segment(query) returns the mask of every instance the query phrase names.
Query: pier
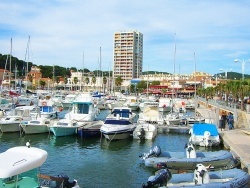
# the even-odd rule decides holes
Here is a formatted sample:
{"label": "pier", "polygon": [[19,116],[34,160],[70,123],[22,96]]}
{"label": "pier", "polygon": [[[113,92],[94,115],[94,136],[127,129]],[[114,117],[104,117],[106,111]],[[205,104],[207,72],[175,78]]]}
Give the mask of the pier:
{"label": "pier", "polygon": [[249,174],[250,172],[250,131],[249,126],[250,118],[250,114],[243,112],[239,110],[233,110],[214,105],[209,104],[205,104],[203,101],[199,101],[199,106],[196,111],[206,118],[207,116],[211,117],[210,121],[218,126],[219,119],[222,111],[229,112],[233,112],[235,117],[236,117],[235,122],[235,129],[231,130],[229,130],[227,126],[225,129],[221,130],[218,128],[221,139],[222,138],[225,149],[229,149],[235,157],[241,161],[241,168],[247,170]]}

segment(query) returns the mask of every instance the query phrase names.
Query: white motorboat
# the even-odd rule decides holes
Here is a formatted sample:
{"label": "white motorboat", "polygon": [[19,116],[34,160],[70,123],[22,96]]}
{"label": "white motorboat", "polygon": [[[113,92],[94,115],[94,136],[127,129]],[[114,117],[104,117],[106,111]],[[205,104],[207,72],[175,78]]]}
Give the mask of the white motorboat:
{"label": "white motorboat", "polygon": [[64,98],[61,103],[62,103],[63,108],[70,108],[72,104],[72,103],[76,97],[76,94],[69,94],[65,96],[65,100]]}
{"label": "white motorboat", "polygon": [[[40,148],[31,147],[28,141],[25,146],[20,146],[11,148],[0,154],[0,187],[3,188],[48,188],[57,186],[62,187],[80,188],[76,180],[70,181],[69,182],[69,178],[65,175],[60,174],[56,177],[40,174],[40,168],[45,162],[47,158],[48,154],[45,150],[39,149]],[[33,174],[35,169],[38,169],[38,173],[36,178],[28,175]]]}
{"label": "white motorboat", "polygon": [[158,107],[160,112],[170,112],[172,110],[172,106],[173,104],[171,99],[169,98],[161,98],[159,99],[159,103]]}
{"label": "white motorboat", "polygon": [[100,129],[101,133],[105,136],[106,139],[111,140],[115,140],[124,139],[129,137],[133,135],[133,132],[136,126],[137,125],[133,123],[134,117],[135,119],[135,114],[131,112],[131,109],[127,107],[123,107],[119,108],[114,108],[111,114],[109,115],[108,115]]}
{"label": "white motorboat", "polygon": [[195,145],[208,147],[209,146],[218,146],[221,142],[217,128],[215,124],[202,123],[200,124],[194,124],[192,128],[191,128],[189,132],[191,135],[189,141],[191,143]]}
{"label": "white motorboat", "polygon": [[0,187],[3,188],[7,187],[10,188],[14,187],[23,188],[28,188],[26,187],[33,188],[38,187],[39,183],[37,182],[37,178],[30,177],[26,176],[27,177],[23,177],[19,174],[38,168],[46,161],[48,153],[44,150],[38,148],[32,147],[31,147],[27,144],[29,146],[20,146],[11,148],[0,154]]}
{"label": "white motorboat", "polygon": [[65,113],[65,118],[74,120],[78,122],[85,122],[94,121],[99,111],[95,105],[92,97],[89,93],[82,93],[84,94],[79,94],[72,103],[72,108],[66,115]]}
{"label": "white motorboat", "polygon": [[143,112],[139,113],[138,123],[139,122],[144,122],[156,124],[163,125],[164,123],[164,121],[163,114],[159,112],[158,105],[159,105],[158,102],[146,101],[144,103],[144,108]]}
{"label": "white motorboat", "polygon": [[17,107],[12,111],[11,111],[3,117],[0,120],[0,128],[1,132],[19,132],[20,130],[20,123],[25,122],[26,122],[37,116],[38,112],[39,112],[39,108],[35,106],[19,106],[21,107]]}
{"label": "white motorboat", "polygon": [[58,114],[58,109],[53,100],[51,99],[40,99],[38,103],[38,105],[40,108],[40,113],[41,117],[50,119],[54,119],[57,118]]}
{"label": "white motorboat", "polygon": [[58,107],[62,107],[62,101],[65,99],[65,95],[58,93],[56,94],[54,94],[51,98],[51,99],[54,103],[54,105]]}
{"label": "white motorboat", "polygon": [[2,133],[9,132],[19,132],[20,130],[19,124],[20,126],[20,124],[23,120],[24,119],[20,116],[15,116],[9,115],[11,116],[7,116],[0,119],[0,129]]}
{"label": "white motorboat", "polygon": [[22,129],[22,133],[23,132],[26,134],[34,134],[45,133],[49,132],[49,127],[51,124],[51,120],[46,118],[35,118],[37,119],[33,119],[27,122],[24,122],[20,124],[20,125]]}
{"label": "white motorboat", "polygon": [[216,188],[220,187],[227,188],[249,188],[250,175],[243,170],[239,169],[234,169],[214,171],[209,171],[209,169],[213,167],[209,166],[206,167],[202,164],[197,164],[193,172],[190,173],[172,174],[170,170],[168,169],[166,164],[159,163],[157,168],[161,168],[155,175],[148,178],[147,184],[142,185],[143,188],[164,187],[172,188],[183,187],[196,188],[194,187],[201,188]]}
{"label": "white motorboat", "polygon": [[57,137],[62,136],[66,136],[73,135],[77,134],[77,131],[79,127],[83,126],[83,123],[80,123],[74,120],[68,119],[60,119],[60,120],[55,122],[55,123],[50,126],[49,127],[50,131]]}
{"label": "white motorboat", "polygon": [[142,122],[138,123],[134,131],[133,132],[133,138],[135,139],[146,140],[144,139],[148,140],[152,140],[156,137],[157,133],[157,125],[155,124],[153,124],[145,122]]}
{"label": "white motorboat", "polygon": [[179,114],[178,112],[173,112],[175,113],[170,113],[165,116],[164,120],[167,125],[172,126],[180,125],[181,123],[182,118]]}
{"label": "white motorboat", "polygon": [[139,102],[137,101],[137,97],[135,96],[127,96],[127,99],[124,105],[130,108],[131,108],[132,111],[137,111],[139,108]]}

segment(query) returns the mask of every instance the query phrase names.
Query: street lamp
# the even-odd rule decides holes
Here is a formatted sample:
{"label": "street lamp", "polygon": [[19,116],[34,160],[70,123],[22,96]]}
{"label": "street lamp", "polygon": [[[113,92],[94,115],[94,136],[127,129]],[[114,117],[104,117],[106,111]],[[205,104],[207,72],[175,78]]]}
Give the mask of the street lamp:
{"label": "street lamp", "polygon": [[240,62],[242,65],[242,80],[244,80],[244,76],[245,64],[246,62],[250,62],[249,58],[248,60],[244,60],[243,58],[243,60],[235,59],[234,62],[236,63]]}
{"label": "street lamp", "polygon": [[[227,79],[227,77],[228,69],[223,69],[221,68],[218,70],[226,72],[225,73],[225,79]],[[229,70],[232,71],[232,69]]]}

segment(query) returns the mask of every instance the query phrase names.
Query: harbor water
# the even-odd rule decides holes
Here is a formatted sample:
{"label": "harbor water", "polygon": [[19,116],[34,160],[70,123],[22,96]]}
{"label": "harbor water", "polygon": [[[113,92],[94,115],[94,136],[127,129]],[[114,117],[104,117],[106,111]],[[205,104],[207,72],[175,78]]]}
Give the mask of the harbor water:
{"label": "harbor water", "polygon": [[[54,176],[63,173],[69,176],[71,180],[76,179],[78,180],[80,187],[91,188],[107,188],[111,187],[126,188],[137,188],[141,187],[142,183],[146,183],[149,176],[155,173],[155,169],[147,168],[139,158],[139,155],[145,152],[148,152],[152,146],[159,145],[163,151],[184,151],[184,145],[188,142],[189,134],[167,133],[158,134],[156,138],[153,141],[149,140],[142,142],[138,140],[133,140],[133,138],[122,140],[109,142],[104,138],[85,138],[85,139],[75,136],[59,137],[55,137],[51,134],[21,135],[18,133],[5,133],[0,135],[0,152],[3,152],[12,147],[19,146],[24,146],[29,140],[32,146],[46,150],[48,153],[48,157],[45,163],[40,167],[40,173]],[[109,112],[110,111],[106,110],[100,113],[98,119],[104,119]],[[65,111],[60,114],[62,118]]]}

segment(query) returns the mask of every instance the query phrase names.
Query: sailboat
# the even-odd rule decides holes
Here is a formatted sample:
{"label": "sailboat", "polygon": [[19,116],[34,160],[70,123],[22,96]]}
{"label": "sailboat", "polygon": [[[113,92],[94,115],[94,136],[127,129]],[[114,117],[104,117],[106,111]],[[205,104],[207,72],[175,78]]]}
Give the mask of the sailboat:
{"label": "sailboat", "polygon": [[195,102],[194,115],[189,116],[185,116],[185,121],[187,125],[192,126],[197,123],[205,123],[205,118],[203,117],[198,113],[196,107],[197,109],[197,97],[196,92],[197,88],[196,85],[197,87],[196,78],[196,63],[195,52],[194,54],[194,59],[195,69],[194,73],[195,87],[194,85],[195,91],[194,98]]}

